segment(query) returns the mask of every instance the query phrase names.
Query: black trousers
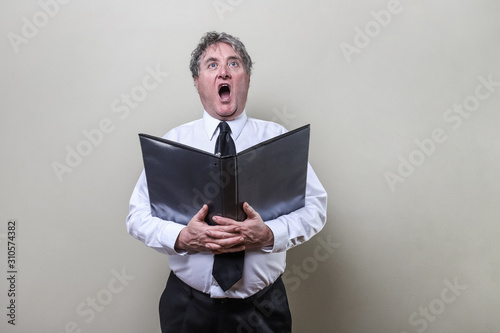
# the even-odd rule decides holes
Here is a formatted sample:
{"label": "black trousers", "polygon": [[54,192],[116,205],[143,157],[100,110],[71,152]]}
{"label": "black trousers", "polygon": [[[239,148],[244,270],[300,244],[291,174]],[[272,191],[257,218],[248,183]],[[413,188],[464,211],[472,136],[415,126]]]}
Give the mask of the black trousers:
{"label": "black trousers", "polygon": [[164,291],[160,299],[159,310],[162,333],[291,333],[291,316],[285,289],[281,277],[273,284],[255,295],[245,299],[212,299],[206,294],[200,292],[190,287],[180,280],[175,274],[171,273]]}

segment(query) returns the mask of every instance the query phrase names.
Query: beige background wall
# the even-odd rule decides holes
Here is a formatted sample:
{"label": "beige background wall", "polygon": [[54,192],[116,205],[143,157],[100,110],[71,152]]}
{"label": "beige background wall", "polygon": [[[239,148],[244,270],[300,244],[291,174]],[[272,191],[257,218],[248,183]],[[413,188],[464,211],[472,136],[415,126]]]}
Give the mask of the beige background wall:
{"label": "beige background wall", "polygon": [[125,224],[129,197],[142,168],[137,132],[161,135],[175,126],[200,117],[202,109],[188,70],[189,55],[203,33],[209,30],[225,31],[242,38],[255,62],[247,111],[251,116],[275,121],[291,129],[311,122],[312,130],[310,160],[329,193],[328,222],[324,230],[309,242],[289,252],[286,279],[296,332],[382,333],[445,332],[500,332],[499,300],[500,296],[499,127],[500,85],[500,3],[494,0],[260,1],[229,0],[191,1],[4,0],[0,3],[1,99],[0,276],[7,276],[8,221],[16,220],[16,326],[8,324],[10,281],[0,278],[0,332],[75,332],[158,332],[157,303],[168,273],[167,259],[126,234]]}

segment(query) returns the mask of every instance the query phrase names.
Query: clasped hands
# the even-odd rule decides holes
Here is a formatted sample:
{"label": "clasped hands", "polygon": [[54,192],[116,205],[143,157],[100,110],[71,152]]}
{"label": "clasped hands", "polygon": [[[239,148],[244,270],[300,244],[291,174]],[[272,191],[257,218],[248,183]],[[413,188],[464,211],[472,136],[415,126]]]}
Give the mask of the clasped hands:
{"label": "clasped hands", "polygon": [[176,241],[175,247],[176,251],[185,250],[185,251],[208,252],[216,254],[235,252],[251,249],[266,247],[274,245],[274,236],[271,230],[263,221],[259,213],[252,208],[246,201],[243,205],[243,209],[248,217],[243,221],[236,221],[232,219],[219,216],[212,217],[218,225],[212,226],[208,225],[204,220],[208,212],[208,206],[204,205],[193,217],[186,227],[182,229]]}

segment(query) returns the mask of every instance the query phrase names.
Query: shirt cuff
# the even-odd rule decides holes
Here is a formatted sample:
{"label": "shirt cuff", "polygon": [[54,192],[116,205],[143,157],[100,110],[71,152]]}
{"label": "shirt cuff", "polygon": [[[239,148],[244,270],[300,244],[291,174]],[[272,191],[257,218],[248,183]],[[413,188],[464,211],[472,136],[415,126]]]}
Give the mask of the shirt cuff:
{"label": "shirt cuff", "polygon": [[265,221],[266,225],[270,228],[273,233],[274,237],[274,245],[271,247],[266,247],[262,248],[263,251],[271,253],[282,252],[286,250],[288,241],[288,231],[286,226],[277,219],[273,219],[275,220]]}
{"label": "shirt cuff", "polygon": [[180,233],[182,229],[186,227],[185,225],[173,222],[167,222],[163,221],[163,225],[162,229],[158,235],[158,242],[166,249],[168,254],[186,255],[189,251],[175,251],[175,244]]}

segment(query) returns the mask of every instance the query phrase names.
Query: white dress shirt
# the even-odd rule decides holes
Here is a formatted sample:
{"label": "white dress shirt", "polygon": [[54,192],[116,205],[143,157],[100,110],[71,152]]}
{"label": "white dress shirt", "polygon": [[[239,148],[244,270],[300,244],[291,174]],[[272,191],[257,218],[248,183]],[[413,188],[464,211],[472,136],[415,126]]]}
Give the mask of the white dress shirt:
{"label": "white dress shirt", "polygon": [[[130,199],[130,210],[127,219],[127,229],[130,234],[150,247],[169,256],[169,265],[171,270],[188,285],[215,298],[246,298],[256,293],[273,282],[284,272],[286,264],[286,250],[305,242],[322,229],[326,221],[327,194],[310,165],[308,167],[305,206],[291,213],[265,222],[274,234],[274,246],[269,248],[246,250],[245,255],[243,278],[225,292],[220,288],[212,275],[213,255],[208,252],[189,253],[185,252],[176,252],[174,245],[179,234],[184,225],[152,216],[146,180],[144,171],[142,172]],[[180,126],[169,131],[164,138],[191,146],[213,154],[218,133],[219,120],[212,118],[205,110],[203,118]],[[247,117],[245,111],[234,120],[228,122],[231,128],[231,134],[238,152],[271,138],[286,132],[285,128],[275,123]]]}

